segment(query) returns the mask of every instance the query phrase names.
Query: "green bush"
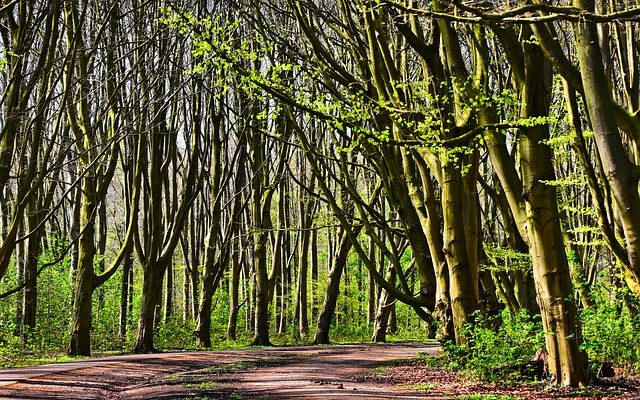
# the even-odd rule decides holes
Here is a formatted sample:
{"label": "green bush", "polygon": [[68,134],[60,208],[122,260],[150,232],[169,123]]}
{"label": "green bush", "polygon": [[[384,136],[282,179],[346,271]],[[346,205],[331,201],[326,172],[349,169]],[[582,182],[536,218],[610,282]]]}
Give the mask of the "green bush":
{"label": "green bush", "polygon": [[629,306],[636,308],[634,304],[638,299],[625,291],[614,288],[609,285],[601,284],[594,287],[591,294],[595,304],[581,312],[584,342],[581,348],[587,352],[590,361],[597,363],[610,363],[617,366],[637,369],[638,362],[640,358],[640,349],[637,345],[640,341],[640,316],[631,312]]}
{"label": "green bush", "polygon": [[156,348],[167,350],[167,349],[176,350],[192,349],[196,348],[195,343],[195,322],[184,322],[178,318],[172,317],[167,321],[158,325],[155,332],[154,344]]}
{"label": "green bush", "polygon": [[[523,379],[517,369],[511,369],[507,367],[523,364],[531,360],[537,350],[544,347],[544,335],[542,326],[539,316],[530,317],[524,309],[518,315],[511,315],[508,310],[504,310],[499,317],[485,317],[479,314],[475,317],[475,323],[468,325],[464,334],[468,343],[461,346],[457,346],[450,343],[443,346],[450,362],[450,367],[465,369],[478,378],[491,381],[509,379]],[[502,318],[502,323],[495,329],[495,324]]]}

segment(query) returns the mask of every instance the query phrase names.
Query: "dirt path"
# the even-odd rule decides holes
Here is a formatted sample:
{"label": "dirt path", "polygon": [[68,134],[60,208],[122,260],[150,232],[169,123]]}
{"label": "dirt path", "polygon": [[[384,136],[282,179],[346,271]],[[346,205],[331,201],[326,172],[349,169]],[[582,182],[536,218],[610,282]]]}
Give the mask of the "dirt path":
{"label": "dirt path", "polygon": [[397,399],[425,399],[395,385],[369,378],[374,367],[397,360],[413,357],[419,352],[435,353],[438,347],[427,344],[396,344],[388,345],[367,344],[318,347],[288,347],[230,351],[170,353],[99,358],[86,361],[42,366],[26,369],[0,370],[0,399],[179,399],[186,398],[213,399]]}

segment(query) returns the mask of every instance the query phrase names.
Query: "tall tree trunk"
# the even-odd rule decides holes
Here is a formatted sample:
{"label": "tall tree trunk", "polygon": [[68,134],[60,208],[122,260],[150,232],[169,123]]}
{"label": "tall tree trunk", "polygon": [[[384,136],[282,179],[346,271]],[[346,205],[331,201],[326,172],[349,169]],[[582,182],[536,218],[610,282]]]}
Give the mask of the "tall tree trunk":
{"label": "tall tree trunk", "polygon": [[154,346],[154,331],[157,315],[160,313],[163,287],[164,274],[167,266],[153,262],[143,267],[143,285],[137,337],[133,352],[137,354],[148,353],[155,353],[159,351]]}
{"label": "tall tree trunk", "polygon": [[[549,369],[558,384],[570,386],[577,386],[585,383],[585,354],[578,348],[582,341],[575,302],[571,299],[573,291],[560,223],[555,187],[539,182],[546,180],[554,180],[553,155],[550,148],[545,142],[549,137],[548,126],[538,126],[524,130],[520,148],[523,179],[523,191],[525,200],[534,276],[545,333]],[[525,54],[526,64],[526,82],[523,88],[523,103],[521,114],[523,118],[548,115],[551,92],[551,75],[550,66],[546,63],[543,78],[541,80],[539,60],[544,56],[537,46],[527,45]]]}
{"label": "tall tree trunk", "polygon": [[[386,342],[386,337],[389,319],[394,301],[393,296],[387,291],[383,289],[380,296],[377,307],[377,311],[375,316],[372,340],[374,342],[380,342],[382,343]],[[390,283],[394,283],[396,277],[395,268],[391,266],[388,269],[385,279]]]}
{"label": "tall tree trunk", "polygon": [[[344,231],[340,230],[339,239],[337,246],[337,251],[333,259],[327,280],[324,302],[318,317],[317,326],[313,344],[330,344],[329,334],[331,323],[335,313],[339,291],[340,283],[343,271],[346,267],[348,254],[352,247],[352,244]],[[357,235],[361,229],[357,227],[353,229]]]}
{"label": "tall tree trunk", "polygon": [[237,322],[239,310],[241,306],[239,302],[240,272],[241,272],[240,257],[241,248],[240,247],[240,243],[234,241],[233,244],[234,247],[232,251],[231,260],[231,267],[229,309],[230,309],[226,335],[228,340],[235,341],[236,339]]}
{"label": "tall tree trunk", "polygon": [[74,288],[74,297],[72,315],[71,337],[69,351],[70,355],[90,356],[90,337],[92,318],[92,297],[94,289],[94,259],[96,252],[94,239],[95,231],[94,217],[96,208],[95,199],[96,185],[92,177],[86,176],[82,179],[81,216],[80,221],[83,228],[78,244],[78,263]]}
{"label": "tall tree trunk", "polygon": [[166,273],[166,281],[165,290],[164,305],[163,322],[167,324],[173,315],[174,293],[174,268],[173,263],[169,263]]}
{"label": "tall tree trunk", "polygon": [[[368,307],[367,312],[367,321],[368,325],[374,324],[375,317],[376,311],[376,295],[377,293],[375,280],[371,271],[368,271],[367,300]],[[372,238],[370,238],[369,243],[369,257],[372,263],[376,266],[376,248],[374,242]]]}
{"label": "tall tree trunk", "polygon": [[318,268],[319,264],[318,255],[318,233],[317,229],[313,229],[311,236],[311,240],[310,244],[311,248],[311,291],[312,289],[311,298],[311,320],[315,319],[318,314],[318,305],[319,301],[318,288]]}
{"label": "tall tree trunk", "polygon": [[41,252],[41,241],[43,229],[38,227],[42,221],[43,215],[44,204],[39,200],[39,196],[34,196],[30,201],[31,205],[27,207],[27,229],[31,234],[27,242],[26,262],[24,266],[24,277],[25,287],[23,297],[23,312],[22,325],[23,341],[26,342],[28,338],[27,334],[35,333],[38,295],[37,281],[38,269],[38,262]]}
{"label": "tall tree trunk", "polygon": [[[579,62],[585,101],[592,126],[600,160],[606,172],[606,177],[618,210],[626,244],[626,260],[623,261],[625,281],[633,293],[640,296],[640,194],[638,187],[640,176],[637,165],[629,159],[615,118],[616,112],[604,65],[601,53],[596,23],[581,21],[574,26],[577,43],[576,48]],[[595,2],[591,0],[575,0],[573,5],[586,11],[593,11]]]}
{"label": "tall tree trunk", "polygon": [[131,293],[133,292],[133,288],[131,284],[133,280],[133,243],[131,242],[126,248],[122,269],[120,297],[119,316],[119,336],[121,340],[125,339],[127,334],[128,324],[130,314],[129,310],[131,306],[129,298]]}

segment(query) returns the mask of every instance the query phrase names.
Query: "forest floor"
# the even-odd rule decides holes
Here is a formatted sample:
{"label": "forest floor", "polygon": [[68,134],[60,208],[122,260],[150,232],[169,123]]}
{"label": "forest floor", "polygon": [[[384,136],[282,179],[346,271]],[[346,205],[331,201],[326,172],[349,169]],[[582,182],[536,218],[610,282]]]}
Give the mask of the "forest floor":
{"label": "forest floor", "polygon": [[46,365],[35,367],[0,370],[0,399],[237,399],[448,399],[491,400],[576,398],[585,399],[629,399],[640,398],[640,386],[635,380],[613,379],[606,384],[577,391],[562,391],[544,388],[543,384],[533,385],[500,385],[475,382],[458,373],[426,366],[424,361],[415,358],[418,353],[428,356],[436,354],[439,350],[435,344],[378,344],[282,347],[208,352],[191,352],[101,357],[85,361]]}

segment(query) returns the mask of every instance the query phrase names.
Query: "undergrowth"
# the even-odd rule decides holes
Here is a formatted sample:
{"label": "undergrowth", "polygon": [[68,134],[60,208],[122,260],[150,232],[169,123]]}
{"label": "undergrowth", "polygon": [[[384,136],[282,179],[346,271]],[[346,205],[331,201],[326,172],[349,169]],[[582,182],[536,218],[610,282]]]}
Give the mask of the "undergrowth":
{"label": "undergrowth", "polygon": [[[530,317],[525,310],[513,315],[506,309],[500,316],[488,317],[477,314],[474,323],[468,324],[464,333],[467,343],[460,345],[450,342],[443,343],[444,357],[433,361],[443,364],[449,369],[463,370],[475,378],[490,381],[517,381],[525,378],[519,370],[510,368],[530,361],[535,354],[537,350],[544,347],[544,338],[542,326],[539,316]],[[497,323],[501,319],[502,323],[496,328]]]}
{"label": "undergrowth", "polygon": [[591,295],[594,305],[581,311],[581,317],[583,328],[583,339],[582,350],[586,351],[589,359],[595,364],[609,363],[615,366],[625,368],[635,372],[640,371],[640,346],[636,346],[640,341],[640,300],[626,290],[618,289],[609,285],[600,283],[592,288]]}

